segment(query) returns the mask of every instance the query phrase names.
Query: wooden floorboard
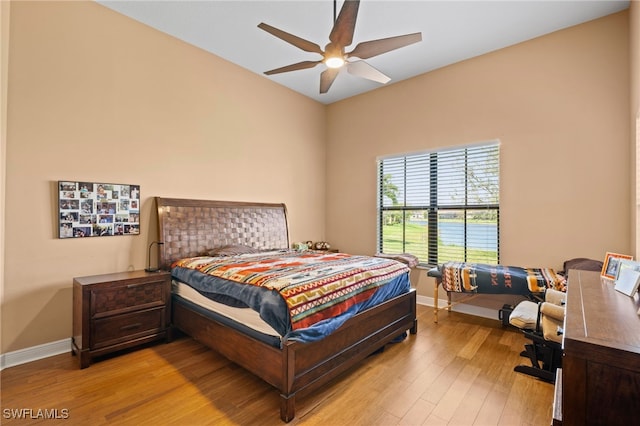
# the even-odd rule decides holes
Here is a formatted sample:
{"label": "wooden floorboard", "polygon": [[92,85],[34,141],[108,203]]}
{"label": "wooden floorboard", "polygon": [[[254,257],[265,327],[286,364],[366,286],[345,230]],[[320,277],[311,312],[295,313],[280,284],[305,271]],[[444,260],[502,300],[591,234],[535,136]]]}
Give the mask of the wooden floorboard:
{"label": "wooden floorboard", "polygon": [[[418,305],[419,332],[400,343],[386,346],[385,351],[371,356],[315,394],[298,400],[296,417],[290,425],[472,425],[550,425],[552,411],[553,385],[513,371],[514,365],[527,362],[519,354],[526,340],[517,330],[503,327],[500,322],[457,313],[442,313],[437,324],[432,323],[432,309]],[[182,337],[169,344],[154,345],[100,360],[84,370],[79,370],[77,358],[68,353],[2,370],[0,401],[3,425],[45,424],[86,425],[281,425],[277,391],[251,374],[188,337]],[[69,418],[56,420],[42,418],[53,415]],[[15,413],[22,413],[27,419],[14,418]]]}

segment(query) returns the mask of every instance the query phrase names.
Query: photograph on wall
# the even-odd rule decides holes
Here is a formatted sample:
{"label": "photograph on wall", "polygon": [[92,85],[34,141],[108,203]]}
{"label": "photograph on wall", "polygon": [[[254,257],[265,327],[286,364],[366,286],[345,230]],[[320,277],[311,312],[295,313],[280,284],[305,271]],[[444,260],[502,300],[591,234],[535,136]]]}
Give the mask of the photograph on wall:
{"label": "photograph on wall", "polygon": [[140,231],[139,217],[140,189],[139,185],[102,183],[75,181],[58,181],[59,234],[59,238],[72,238],[123,235],[138,235]]}

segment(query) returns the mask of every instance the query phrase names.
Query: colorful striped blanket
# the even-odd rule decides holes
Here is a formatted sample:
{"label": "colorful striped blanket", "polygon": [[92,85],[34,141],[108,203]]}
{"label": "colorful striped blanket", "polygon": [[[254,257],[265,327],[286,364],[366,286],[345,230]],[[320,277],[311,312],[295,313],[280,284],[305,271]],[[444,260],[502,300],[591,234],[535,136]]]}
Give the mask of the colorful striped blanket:
{"label": "colorful striped blanket", "polygon": [[447,262],[442,265],[442,284],[445,291],[456,292],[471,292],[487,294],[514,294],[525,295],[544,292],[548,287],[561,291],[566,291],[566,282],[565,277],[548,268],[524,268],[511,266],[480,264],[456,262]]}
{"label": "colorful striped blanket", "polygon": [[197,257],[184,259],[174,262],[171,268],[180,267],[195,270],[205,274],[243,284],[247,284],[277,291],[285,301],[289,311],[292,329],[306,328],[324,319],[338,315],[348,310],[352,306],[370,298],[377,288],[394,278],[409,271],[407,266],[399,262],[387,259],[352,255],[341,253],[311,252],[286,252],[278,254],[254,254],[225,257]]}

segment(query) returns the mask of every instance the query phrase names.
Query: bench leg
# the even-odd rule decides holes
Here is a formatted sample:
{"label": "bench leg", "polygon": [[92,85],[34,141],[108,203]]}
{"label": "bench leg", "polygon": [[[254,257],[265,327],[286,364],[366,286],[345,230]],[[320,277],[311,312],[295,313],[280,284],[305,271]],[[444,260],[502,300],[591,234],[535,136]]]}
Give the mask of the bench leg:
{"label": "bench leg", "polygon": [[438,323],[438,294],[439,280],[435,278],[434,295],[434,323]]}

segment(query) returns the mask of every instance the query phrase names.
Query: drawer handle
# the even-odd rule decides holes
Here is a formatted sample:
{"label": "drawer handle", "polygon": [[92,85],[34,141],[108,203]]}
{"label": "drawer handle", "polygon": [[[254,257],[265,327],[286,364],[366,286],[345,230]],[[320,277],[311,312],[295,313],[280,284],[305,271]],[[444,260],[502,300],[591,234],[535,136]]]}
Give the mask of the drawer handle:
{"label": "drawer handle", "polygon": [[140,323],[133,323],[135,324],[126,325],[121,327],[120,329],[123,330],[129,330],[133,329],[138,328],[143,324]]}
{"label": "drawer handle", "polygon": [[125,287],[128,288],[128,289],[137,287],[146,285],[149,283],[137,283],[133,284],[130,284]]}

